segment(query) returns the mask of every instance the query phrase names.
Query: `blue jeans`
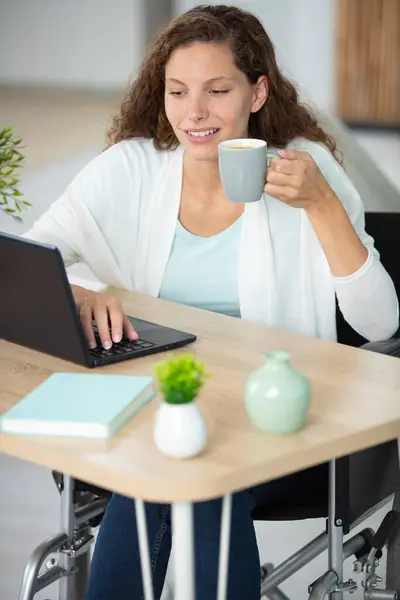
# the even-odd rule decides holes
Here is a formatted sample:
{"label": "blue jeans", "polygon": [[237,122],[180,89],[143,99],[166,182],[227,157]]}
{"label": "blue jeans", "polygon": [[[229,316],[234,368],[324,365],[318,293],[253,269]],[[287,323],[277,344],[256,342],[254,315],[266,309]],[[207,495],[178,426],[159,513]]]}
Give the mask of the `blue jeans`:
{"label": "blue jeans", "polygon": [[[328,471],[325,464],[233,495],[228,591],[228,599],[233,600],[260,600],[260,564],[251,511],[257,505],[278,505],[284,498],[289,498],[297,503],[307,502],[317,493],[327,494]],[[140,558],[138,545],[134,501],[114,494],[107,507],[95,548],[85,600],[143,600]],[[222,500],[218,499],[194,504],[196,583],[196,600],[210,600],[216,598]],[[168,504],[146,503],[146,514],[155,596],[156,600],[161,596],[171,548],[171,510]]]}

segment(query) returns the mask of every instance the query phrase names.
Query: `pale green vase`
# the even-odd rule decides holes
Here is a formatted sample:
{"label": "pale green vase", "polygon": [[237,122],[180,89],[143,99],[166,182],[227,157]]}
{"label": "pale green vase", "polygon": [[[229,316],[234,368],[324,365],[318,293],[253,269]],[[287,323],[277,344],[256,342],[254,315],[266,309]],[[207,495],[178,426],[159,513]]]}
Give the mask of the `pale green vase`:
{"label": "pale green vase", "polygon": [[307,378],[290,364],[290,355],[285,351],[267,352],[262,366],[249,375],[245,388],[245,403],[248,414],[251,420],[256,427],[266,433],[282,434],[295,432],[301,429],[306,423],[310,401],[310,384]]}

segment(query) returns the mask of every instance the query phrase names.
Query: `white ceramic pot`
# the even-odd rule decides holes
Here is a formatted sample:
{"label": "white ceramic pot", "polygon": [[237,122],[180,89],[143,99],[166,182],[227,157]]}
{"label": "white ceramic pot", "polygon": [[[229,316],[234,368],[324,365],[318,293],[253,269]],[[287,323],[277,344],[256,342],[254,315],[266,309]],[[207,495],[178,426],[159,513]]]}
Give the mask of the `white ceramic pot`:
{"label": "white ceramic pot", "polygon": [[155,442],[159,450],[168,456],[181,459],[195,456],[201,452],[207,443],[207,429],[204,417],[200,409],[195,402],[180,404],[170,404],[163,401],[156,413],[154,436]]}

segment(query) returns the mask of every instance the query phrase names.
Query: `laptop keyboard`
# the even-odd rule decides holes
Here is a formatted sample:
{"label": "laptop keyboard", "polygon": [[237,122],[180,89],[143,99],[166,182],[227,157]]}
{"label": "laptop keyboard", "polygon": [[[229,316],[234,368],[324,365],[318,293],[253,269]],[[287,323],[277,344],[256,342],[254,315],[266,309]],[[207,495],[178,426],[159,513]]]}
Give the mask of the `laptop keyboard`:
{"label": "laptop keyboard", "polygon": [[143,349],[147,349],[155,346],[157,344],[141,339],[134,341],[124,338],[118,343],[113,343],[112,347],[108,350],[104,349],[101,342],[97,327],[95,324],[93,328],[97,345],[97,347],[93,349],[89,349],[91,354],[97,357],[102,357],[106,358],[112,356],[123,354],[129,352],[138,351]]}

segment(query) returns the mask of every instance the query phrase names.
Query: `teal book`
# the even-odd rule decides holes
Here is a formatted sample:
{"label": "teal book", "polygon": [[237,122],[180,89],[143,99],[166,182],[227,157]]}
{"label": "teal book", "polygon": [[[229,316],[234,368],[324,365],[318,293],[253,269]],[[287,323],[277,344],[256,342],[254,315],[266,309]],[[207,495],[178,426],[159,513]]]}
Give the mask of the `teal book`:
{"label": "teal book", "polygon": [[4,433],[35,435],[67,436],[104,439],[110,437],[140,410],[154,395],[152,377],[138,376],[66,373],[54,373],[46,380],[0,417],[0,431]]}

